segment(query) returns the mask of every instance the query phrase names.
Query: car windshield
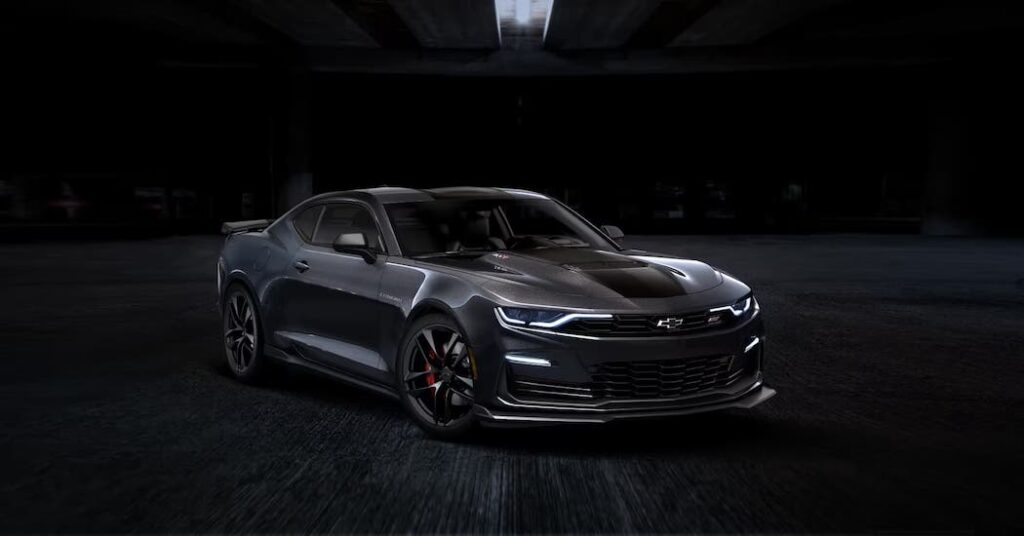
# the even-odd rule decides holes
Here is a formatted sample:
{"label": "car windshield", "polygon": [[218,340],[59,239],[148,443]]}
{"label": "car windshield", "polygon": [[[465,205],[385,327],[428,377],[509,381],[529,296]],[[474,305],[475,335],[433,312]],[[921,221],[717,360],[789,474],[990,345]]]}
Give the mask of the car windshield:
{"label": "car windshield", "polygon": [[561,247],[586,247],[614,251],[615,246],[578,217],[559,204],[547,199],[447,199],[385,205],[404,255],[412,257],[446,255],[450,256],[477,255],[490,251]]}

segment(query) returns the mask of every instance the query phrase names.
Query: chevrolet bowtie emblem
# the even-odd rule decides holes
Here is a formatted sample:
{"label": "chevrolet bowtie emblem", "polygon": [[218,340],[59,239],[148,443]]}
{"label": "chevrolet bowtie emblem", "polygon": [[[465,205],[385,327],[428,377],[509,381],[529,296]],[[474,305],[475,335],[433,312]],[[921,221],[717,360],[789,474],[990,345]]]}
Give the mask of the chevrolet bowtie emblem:
{"label": "chevrolet bowtie emblem", "polygon": [[681,326],[684,322],[683,318],[670,317],[668,318],[661,319],[657,322],[656,326],[660,328],[671,329],[675,329]]}

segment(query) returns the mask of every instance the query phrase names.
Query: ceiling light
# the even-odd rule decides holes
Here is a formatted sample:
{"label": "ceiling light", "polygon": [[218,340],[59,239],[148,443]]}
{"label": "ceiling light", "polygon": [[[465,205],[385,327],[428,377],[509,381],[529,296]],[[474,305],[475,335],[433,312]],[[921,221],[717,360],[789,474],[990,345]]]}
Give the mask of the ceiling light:
{"label": "ceiling light", "polygon": [[530,21],[531,4],[531,0],[515,0],[515,19],[518,24],[526,24]]}

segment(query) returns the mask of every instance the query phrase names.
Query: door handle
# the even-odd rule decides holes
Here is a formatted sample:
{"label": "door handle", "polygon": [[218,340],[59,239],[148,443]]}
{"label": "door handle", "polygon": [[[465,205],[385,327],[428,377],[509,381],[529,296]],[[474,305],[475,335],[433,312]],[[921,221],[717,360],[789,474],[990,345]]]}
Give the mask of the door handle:
{"label": "door handle", "polygon": [[310,266],[306,261],[302,260],[298,260],[293,263],[293,267],[301,273],[309,270]]}

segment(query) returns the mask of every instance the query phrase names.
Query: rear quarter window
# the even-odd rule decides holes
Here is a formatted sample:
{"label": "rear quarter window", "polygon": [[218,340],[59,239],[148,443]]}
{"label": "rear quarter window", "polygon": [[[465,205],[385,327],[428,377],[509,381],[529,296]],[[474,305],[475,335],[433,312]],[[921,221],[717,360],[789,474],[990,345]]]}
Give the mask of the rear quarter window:
{"label": "rear quarter window", "polygon": [[304,240],[311,241],[313,235],[321,213],[323,209],[323,205],[308,208],[292,218],[293,224],[298,232]]}

